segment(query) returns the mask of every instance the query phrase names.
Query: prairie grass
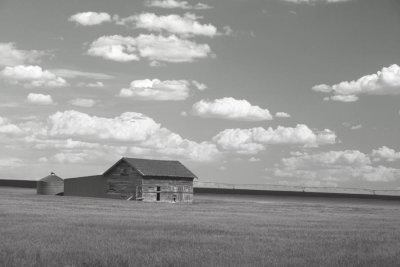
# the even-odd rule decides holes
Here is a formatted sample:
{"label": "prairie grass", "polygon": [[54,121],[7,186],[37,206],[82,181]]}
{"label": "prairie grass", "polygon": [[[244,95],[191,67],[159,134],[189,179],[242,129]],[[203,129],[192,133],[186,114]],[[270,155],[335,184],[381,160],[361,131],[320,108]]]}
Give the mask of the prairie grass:
{"label": "prairie grass", "polygon": [[372,200],[285,197],[196,195],[194,204],[145,203],[103,199],[74,197],[39,196],[31,189],[0,188],[0,266],[181,266],[400,266],[400,202],[394,201]]}

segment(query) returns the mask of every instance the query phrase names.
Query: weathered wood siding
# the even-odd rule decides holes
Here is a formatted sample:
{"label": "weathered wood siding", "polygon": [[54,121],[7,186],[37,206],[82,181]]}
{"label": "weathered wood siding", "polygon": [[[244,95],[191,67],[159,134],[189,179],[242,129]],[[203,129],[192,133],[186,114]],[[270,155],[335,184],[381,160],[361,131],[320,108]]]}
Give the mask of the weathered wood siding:
{"label": "weathered wood siding", "polygon": [[102,175],[94,175],[96,176],[91,176],[71,178],[64,180],[64,196],[73,196],[94,197],[98,197],[103,198],[107,197],[106,192],[106,178]]}
{"label": "weathered wood siding", "polygon": [[[174,196],[175,198],[175,202],[193,202],[193,179],[191,178],[186,179],[182,178],[158,177],[157,178],[153,177],[149,178],[145,177],[142,183],[142,189],[143,201],[150,202],[157,202],[157,193],[160,197],[160,202],[174,202]],[[158,192],[157,187],[161,188]]]}
{"label": "weathered wood siding", "polygon": [[107,197],[112,198],[121,199],[125,199],[129,198],[133,196],[132,200],[134,200],[141,197],[140,191],[136,189],[142,185],[142,177],[140,173],[125,162],[121,162],[113,168],[107,175],[107,186],[106,191]]}

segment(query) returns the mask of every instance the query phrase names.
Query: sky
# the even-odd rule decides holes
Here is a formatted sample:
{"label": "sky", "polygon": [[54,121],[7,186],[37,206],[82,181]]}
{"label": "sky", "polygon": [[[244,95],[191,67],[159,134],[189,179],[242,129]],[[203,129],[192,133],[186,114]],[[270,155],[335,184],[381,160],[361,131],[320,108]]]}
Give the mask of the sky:
{"label": "sky", "polygon": [[400,189],[400,52],[400,2],[396,0],[202,0],[198,1],[158,0],[137,1],[119,0],[112,1],[98,0],[63,1],[45,0],[0,0],[0,179],[38,179],[53,171],[63,178],[102,173],[121,157],[131,157],[180,160],[199,177],[199,181],[240,184],[266,184],[384,189]]}

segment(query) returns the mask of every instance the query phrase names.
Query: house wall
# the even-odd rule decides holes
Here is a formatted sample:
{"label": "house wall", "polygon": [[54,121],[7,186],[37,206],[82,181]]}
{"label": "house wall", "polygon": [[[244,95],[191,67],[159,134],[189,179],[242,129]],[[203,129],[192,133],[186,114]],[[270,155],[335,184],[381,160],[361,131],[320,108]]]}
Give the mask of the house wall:
{"label": "house wall", "polygon": [[[157,194],[160,194],[160,202],[174,202],[174,196],[176,197],[175,202],[193,202],[193,178],[182,178],[160,177],[149,177],[151,178],[144,177],[142,184],[142,191],[143,201],[150,202],[157,202]],[[160,191],[156,191],[158,186],[160,187]]]}
{"label": "house wall", "polygon": [[107,185],[106,192],[107,198],[124,199],[129,198],[133,196],[132,200],[134,200],[141,197],[141,191],[136,189],[142,185],[142,177],[140,173],[125,162],[122,161],[111,170],[107,173],[106,180]]}
{"label": "house wall", "polygon": [[106,178],[102,175],[97,175],[93,176],[79,177],[74,178],[64,179],[64,196],[73,196],[94,197],[98,197],[103,198],[107,197],[106,194]]}

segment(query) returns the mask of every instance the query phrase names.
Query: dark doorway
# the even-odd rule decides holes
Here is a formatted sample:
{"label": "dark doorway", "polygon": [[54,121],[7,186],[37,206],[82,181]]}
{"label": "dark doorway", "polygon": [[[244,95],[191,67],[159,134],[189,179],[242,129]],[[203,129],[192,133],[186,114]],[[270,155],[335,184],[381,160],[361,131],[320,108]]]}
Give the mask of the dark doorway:
{"label": "dark doorway", "polygon": [[159,186],[157,186],[157,199],[155,200],[160,201],[161,187]]}

